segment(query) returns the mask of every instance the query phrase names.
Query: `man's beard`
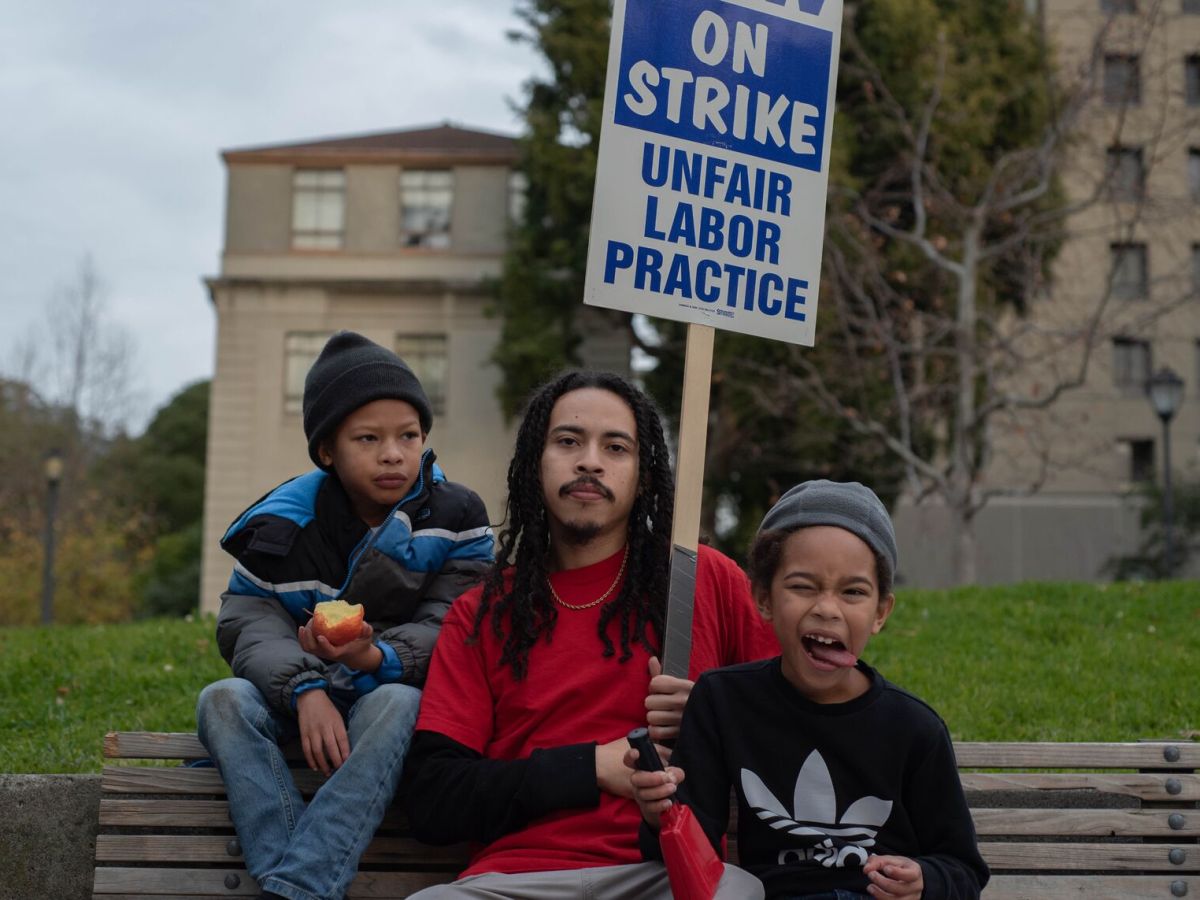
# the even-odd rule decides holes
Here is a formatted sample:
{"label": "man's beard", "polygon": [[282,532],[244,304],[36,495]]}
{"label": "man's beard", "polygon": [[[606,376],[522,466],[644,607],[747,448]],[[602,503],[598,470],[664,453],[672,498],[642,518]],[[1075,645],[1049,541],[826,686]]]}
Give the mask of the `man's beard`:
{"label": "man's beard", "polygon": [[564,542],[572,546],[583,546],[595,539],[602,532],[602,526],[594,522],[562,522],[561,527],[561,536]]}
{"label": "man's beard", "polygon": [[[574,546],[584,546],[596,538],[602,530],[602,525],[592,522],[578,522],[566,521],[561,523],[562,531],[562,537],[565,543]],[[590,487],[601,493],[604,498],[610,502],[615,502],[615,496],[612,491],[598,479],[593,476],[585,474],[568,483],[561,486],[558,493],[560,497],[566,497],[573,490],[579,487]]]}

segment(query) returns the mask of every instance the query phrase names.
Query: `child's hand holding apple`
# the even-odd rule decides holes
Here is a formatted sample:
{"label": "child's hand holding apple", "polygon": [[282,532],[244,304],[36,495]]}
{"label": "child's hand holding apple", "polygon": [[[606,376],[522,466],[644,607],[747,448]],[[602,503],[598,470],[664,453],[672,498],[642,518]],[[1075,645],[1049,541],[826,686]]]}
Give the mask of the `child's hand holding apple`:
{"label": "child's hand holding apple", "polygon": [[334,600],[316,604],[311,620],[298,629],[298,639],[302,649],[327,661],[337,662],[359,671],[375,671],[382,662],[382,653],[374,644],[373,628],[364,620],[364,610],[361,604],[350,604],[343,600]]}

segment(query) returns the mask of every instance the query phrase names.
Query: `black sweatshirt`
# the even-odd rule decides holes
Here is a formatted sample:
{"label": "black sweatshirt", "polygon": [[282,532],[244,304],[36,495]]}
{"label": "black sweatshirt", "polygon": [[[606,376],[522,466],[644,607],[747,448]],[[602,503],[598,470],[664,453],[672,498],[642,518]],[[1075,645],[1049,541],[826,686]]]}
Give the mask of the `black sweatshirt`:
{"label": "black sweatshirt", "polygon": [[599,801],[594,742],[537,750],[528,758],[512,760],[493,760],[437,732],[417,731],[406,759],[404,782],[396,795],[401,798],[415,837],[424,842],[439,845],[470,841],[486,844],[529,824],[536,818],[564,809],[596,807]]}
{"label": "black sweatshirt", "polygon": [[[768,898],[843,889],[865,893],[869,880],[861,870],[868,854],[907,856],[920,863],[924,881],[923,900],[976,900],[988,879],[959,779],[950,736],[939,715],[921,700],[893,685],[864,663],[858,665],[872,684],[865,694],[846,703],[818,704],[806,699],[784,678],[779,658],[715,670],[700,677],[690,696],[671,763],[686,772],[677,797],[691,807],[715,847],[727,829],[730,785],[735,787],[738,806],[739,864],[763,880]],[[656,834],[643,822],[640,845],[646,858],[661,858]]]}

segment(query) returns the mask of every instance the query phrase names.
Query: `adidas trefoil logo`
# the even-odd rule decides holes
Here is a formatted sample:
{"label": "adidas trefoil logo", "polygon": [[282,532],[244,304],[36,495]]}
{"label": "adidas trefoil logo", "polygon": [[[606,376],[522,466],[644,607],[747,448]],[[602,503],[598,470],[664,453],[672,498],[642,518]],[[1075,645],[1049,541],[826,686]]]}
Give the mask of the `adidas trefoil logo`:
{"label": "adidas trefoil logo", "polygon": [[758,775],[747,769],[741,769],[742,791],[757,817],[772,828],[799,837],[807,849],[780,851],[779,864],[812,860],[828,868],[866,863],[869,848],[875,844],[875,836],[890,815],[893,803],[870,795],[854,801],[839,819],[837,815],[836,795],[828,767],[820,753],[814,750],[803,763],[795,784],[792,813],[773,795]]}

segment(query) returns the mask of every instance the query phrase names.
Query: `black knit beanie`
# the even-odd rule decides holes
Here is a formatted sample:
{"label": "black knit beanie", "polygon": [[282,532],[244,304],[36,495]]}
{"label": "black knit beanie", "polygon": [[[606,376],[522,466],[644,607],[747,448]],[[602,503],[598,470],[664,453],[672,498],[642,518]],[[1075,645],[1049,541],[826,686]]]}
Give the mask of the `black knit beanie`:
{"label": "black knit beanie", "polygon": [[428,434],[432,425],[431,407],[419,380],[398,355],[354,332],[341,330],[330,338],[306,376],[303,398],[303,424],[310,456],[319,467],[326,468],[319,459],[318,449],[322,441],[333,433],[344,418],[359,407],[379,399],[397,399],[410,403],[417,411],[422,431]]}
{"label": "black knit beanie", "polygon": [[827,525],[840,527],[856,535],[889,564],[891,573],[896,573],[898,551],[893,524],[885,506],[872,490],[857,482],[840,483],[827,480],[812,480],[792,487],[779,499],[762,520],[759,531],[782,530],[790,531],[809,526]]}

